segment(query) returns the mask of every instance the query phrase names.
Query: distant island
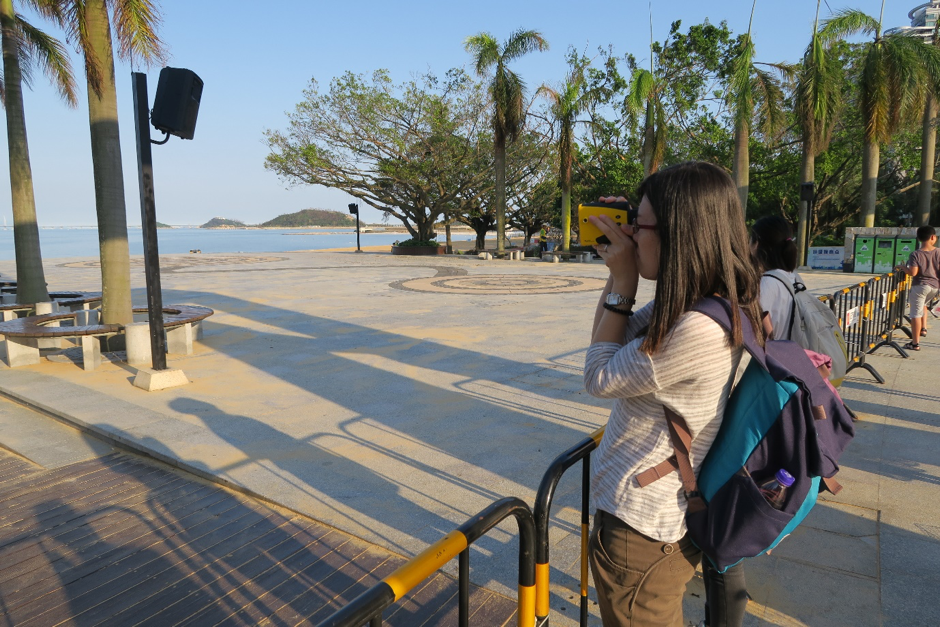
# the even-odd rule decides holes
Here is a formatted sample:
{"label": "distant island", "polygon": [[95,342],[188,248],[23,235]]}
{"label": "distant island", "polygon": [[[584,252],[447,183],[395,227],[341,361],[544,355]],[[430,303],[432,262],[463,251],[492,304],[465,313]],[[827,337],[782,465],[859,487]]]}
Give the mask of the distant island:
{"label": "distant island", "polygon": [[156,222],[156,228],[161,229],[170,229],[174,228],[173,226],[159,222]]}
{"label": "distant island", "polygon": [[307,227],[347,227],[355,225],[355,219],[350,215],[337,211],[318,209],[305,209],[294,213],[283,214],[258,226],[265,228],[284,228]]}
{"label": "distant island", "polygon": [[240,221],[219,217],[215,217],[199,227],[200,228],[208,229],[229,228],[246,228],[246,225]]}

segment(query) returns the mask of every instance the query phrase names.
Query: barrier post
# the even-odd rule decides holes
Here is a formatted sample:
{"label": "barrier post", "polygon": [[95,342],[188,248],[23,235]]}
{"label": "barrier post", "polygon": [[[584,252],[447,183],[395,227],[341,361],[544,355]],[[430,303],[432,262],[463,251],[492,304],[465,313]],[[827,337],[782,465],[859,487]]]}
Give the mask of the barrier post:
{"label": "barrier post", "polygon": [[549,467],[543,476],[537,493],[533,512],[536,531],[536,626],[545,627],[550,624],[550,592],[549,531],[550,513],[555,489],[564,472],[579,461],[582,461],[581,563],[580,574],[580,625],[587,626],[588,608],[587,590],[589,586],[588,582],[587,545],[590,522],[589,516],[590,488],[590,455],[600,442],[606,428],[601,427],[589,436],[558,456]]}

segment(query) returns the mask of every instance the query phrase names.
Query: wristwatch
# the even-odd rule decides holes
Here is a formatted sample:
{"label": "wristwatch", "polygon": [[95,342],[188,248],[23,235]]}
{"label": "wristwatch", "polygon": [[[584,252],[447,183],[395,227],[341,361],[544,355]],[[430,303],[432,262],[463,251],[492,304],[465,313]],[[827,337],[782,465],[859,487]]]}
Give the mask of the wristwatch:
{"label": "wristwatch", "polygon": [[606,304],[617,307],[623,306],[632,307],[636,302],[635,298],[628,298],[616,293],[610,292],[606,298]]}

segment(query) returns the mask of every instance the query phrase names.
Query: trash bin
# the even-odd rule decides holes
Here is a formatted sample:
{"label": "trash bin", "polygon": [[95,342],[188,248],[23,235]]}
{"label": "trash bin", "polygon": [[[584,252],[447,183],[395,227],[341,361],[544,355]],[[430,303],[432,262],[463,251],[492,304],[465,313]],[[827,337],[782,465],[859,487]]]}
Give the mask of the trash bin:
{"label": "trash bin", "polygon": [[875,239],[875,246],[873,270],[875,274],[890,273],[894,267],[896,236],[877,236]]}
{"label": "trash bin", "polygon": [[909,260],[911,253],[917,249],[917,241],[915,238],[904,236],[899,236],[897,239],[895,251],[894,268],[902,264],[906,264]]}
{"label": "trash bin", "polygon": [[870,274],[873,272],[874,252],[874,238],[870,237],[856,236],[854,243],[854,272]]}

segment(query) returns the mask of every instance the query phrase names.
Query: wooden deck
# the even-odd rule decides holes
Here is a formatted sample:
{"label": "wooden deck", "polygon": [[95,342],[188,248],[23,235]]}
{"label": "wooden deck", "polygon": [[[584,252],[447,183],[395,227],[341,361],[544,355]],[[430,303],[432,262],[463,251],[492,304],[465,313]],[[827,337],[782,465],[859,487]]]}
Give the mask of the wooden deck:
{"label": "wooden deck", "polygon": [[[403,559],[377,547],[297,515],[281,511],[181,473],[122,453],[47,471],[0,449],[0,624],[24,627],[62,625],[161,625],[301,625],[315,624],[403,563]],[[457,583],[439,572],[385,613],[386,624],[403,627],[457,625]],[[515,622],[515,601],[479,588],[471,588],[471,625],[498,626]]]}

